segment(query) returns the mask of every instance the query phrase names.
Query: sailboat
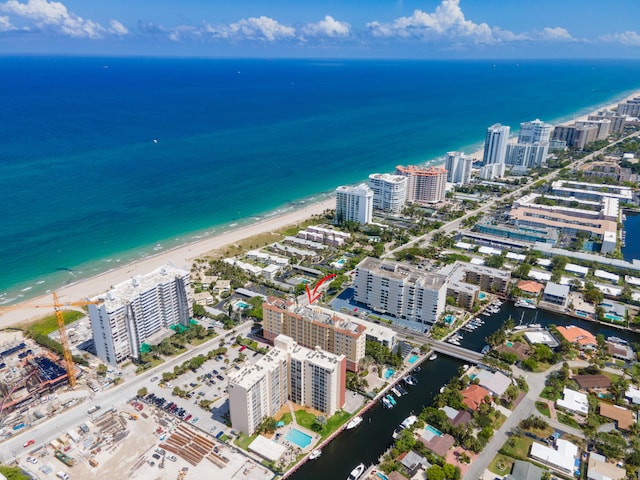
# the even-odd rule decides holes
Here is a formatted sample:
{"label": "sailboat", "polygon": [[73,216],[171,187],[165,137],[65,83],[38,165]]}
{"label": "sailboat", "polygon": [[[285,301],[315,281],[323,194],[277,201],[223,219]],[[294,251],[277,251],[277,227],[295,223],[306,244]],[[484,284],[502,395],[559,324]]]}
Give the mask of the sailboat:
{"label": "sailboat", "polygon": [[[533,323],[531,323],[527,326],[530,328],[542,328],[542,325],[538,323]],[[538,312],[536,312],[536,314],[534,318],[534,322],[538,319],[537,318]]]}
{"label": "sailboat", "polygon": [[524,312],[522,312],[520,320],[518,325],[514,327],[514,330],[523,330],[528,328],[528,326],[527,325],[523,325],[522,321],[523,323]]}

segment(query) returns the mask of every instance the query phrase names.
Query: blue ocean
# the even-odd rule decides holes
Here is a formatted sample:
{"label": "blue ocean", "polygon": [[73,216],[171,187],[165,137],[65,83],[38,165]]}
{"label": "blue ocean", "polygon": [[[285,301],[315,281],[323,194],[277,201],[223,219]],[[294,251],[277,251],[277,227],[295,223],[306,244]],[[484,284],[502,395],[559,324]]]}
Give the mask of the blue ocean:
{"label": "blue ocean", "polygon": [[369,173],[391,171],[397,164],[438,162],[447,151],[478,149],[488,126],[499,121],[515,130],[520,122],[539,118],[552,123],[622,98],[640,86],[640,61],[361,61],[28,57],[0,57],[0,303],[23,299],[165,249],[329,195],[336,186],[364,180]]}

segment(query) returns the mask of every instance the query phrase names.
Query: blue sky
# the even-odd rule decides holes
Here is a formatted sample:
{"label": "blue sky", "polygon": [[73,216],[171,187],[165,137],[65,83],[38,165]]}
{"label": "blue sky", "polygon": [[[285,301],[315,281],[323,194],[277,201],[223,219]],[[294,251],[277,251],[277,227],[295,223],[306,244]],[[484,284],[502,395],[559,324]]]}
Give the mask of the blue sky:
{"label": "blue sky", "polygon": [[241,57],[432,58],[640,58],[640,1],[636,0],[357,0],[81,0],[0,0],[0,54],[59,54]]}

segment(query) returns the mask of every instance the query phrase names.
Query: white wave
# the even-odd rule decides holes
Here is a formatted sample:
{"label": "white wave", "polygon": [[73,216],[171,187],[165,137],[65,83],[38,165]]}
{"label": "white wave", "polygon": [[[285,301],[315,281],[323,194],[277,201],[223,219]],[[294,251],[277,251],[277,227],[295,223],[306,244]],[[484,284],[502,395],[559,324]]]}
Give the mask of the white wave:
{"label": "white wave", "polygon": [[25,292],[30,290],[34,287],[31,286],[21,289],[21,292]]}
{"label": "white wave", "polygon": [[35,283],[37,284],[41,284],[45,283],[45,280],[41,280],[37,282]]}

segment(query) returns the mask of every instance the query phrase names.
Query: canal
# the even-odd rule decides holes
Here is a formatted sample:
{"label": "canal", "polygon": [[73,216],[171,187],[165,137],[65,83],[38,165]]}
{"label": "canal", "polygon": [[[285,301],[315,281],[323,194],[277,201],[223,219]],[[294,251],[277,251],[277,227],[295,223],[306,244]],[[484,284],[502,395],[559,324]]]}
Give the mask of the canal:
{"label": "canal", "polygon": [[[361,462],[368,466],[378,462],[379,457],[392,443],[392,431],[405,418],[413,413],[418,414],[424,406],[429,405],[442,386],[455,376],[463,362],[439,354],[436,360],[422,362],[420,371],[413,374],[419,382],[415,387],[407,387],[409,394],[398,399],[398,403],[392,410],[385,410],[379,402],[363,415],[363,422],[356,429],[342,432],[330,443],[323,448],[322,456],[316,460],[307,462],[290,478],[294,480],[340,480],[347,477],[351,470]],[[512,302],[505,302],[501,307],[499,312],[490,316],[478,316],[486,323],[472,332],[459,331],[463,335],[461,347],[480,352],[486,344],[485,338],[495,331],[510,315],[516,324],[537,323],[545,327],[550,324],[561,325],[576,325],[596,335],[615,336],[634,342],[640,342],[640,334],[592,322],[588,322],[547,311],[518,308]]]}
{"label": "canal", "polygon": [[387,410],[379,402],[363,415],[363,422],[355,429],[342,432],[330,443],[323,448],[321,457],[305,464],[290,478],[296,480],[339,480],[346,479],[351,471],[361,462],[368,466],[377,463],[380,456],[392,443],[392,432],[405,418],[413,413],[418,414],[425,406],[429,405],[442,386],[455,376],[463,362],[444,356],[440,356],[435,360],[422,362],[420,371],[413,374],[419,382],[415,387],[406,386],[409,394],[397,399],[397,404],[393,409]]}

